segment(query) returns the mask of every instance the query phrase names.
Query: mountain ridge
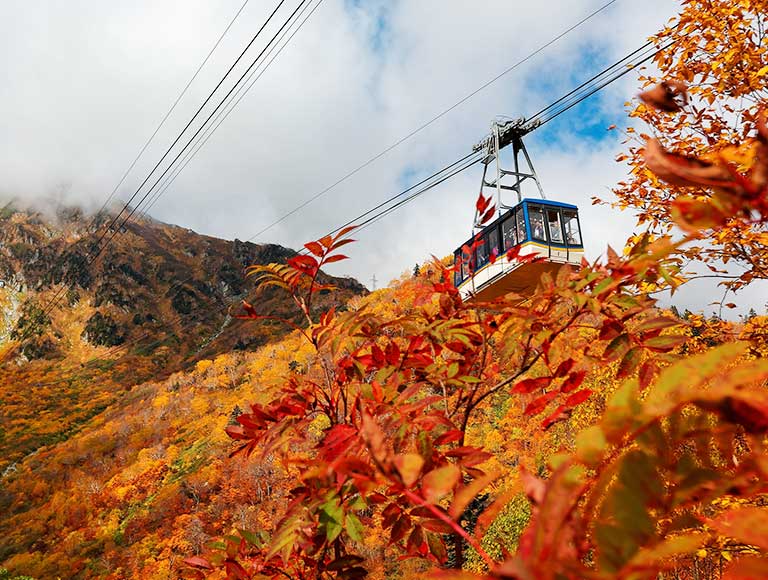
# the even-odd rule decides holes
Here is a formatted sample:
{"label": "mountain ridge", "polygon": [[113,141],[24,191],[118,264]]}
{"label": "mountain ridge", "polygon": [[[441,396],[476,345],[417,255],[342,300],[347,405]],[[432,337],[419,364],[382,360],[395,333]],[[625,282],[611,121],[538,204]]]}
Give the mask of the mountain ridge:
{"label": "mountain ridge", "polygon": [[[272,320],[247,324],[235,317],[239,302],[246,299],[267,316],[292,320],[298,317],[288,299],[275,289],[256,290],[244,274],[247,266],[285,261],[297,252],[279,245],[223,240],[151,219],[130,220],[119,237],[89,266],[91,249],[112,216],[105,214],[95,221],[78,208],[60,208],[53,218],[35,210],[18,210],[8,205],[0,209],[0,361],[0,470],[43,445],[66,439],[72,432],[136,384],[149,379],[159,380],[200,360],[235,350],[252,350],[284,336],[291,329]],[[323,280],[337,289],[320,297],[319,307],[341,306],[351,297],[367,290],[352,278],[336,278],[322,274]]]}

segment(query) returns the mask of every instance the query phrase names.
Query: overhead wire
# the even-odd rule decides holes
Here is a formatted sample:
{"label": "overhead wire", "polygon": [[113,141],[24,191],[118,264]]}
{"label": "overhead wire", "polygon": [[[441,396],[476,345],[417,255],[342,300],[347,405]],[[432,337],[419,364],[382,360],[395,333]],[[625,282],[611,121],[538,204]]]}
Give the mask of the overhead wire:
{"label": "overhead wire", "polygon": [[230,21],[211,48],[205,57],[174,101],[157,126],[123,174],[121,178],[94,217],[92,225],[96,222],[114,197],[119,189],[153,140],[157,135],[175,109],[190,87],[197,78],[202,70],[245,8],[250,0],[245,0]]}
{"label": "overhead wire", "polygon": [[184,127],[146,177],[105,229],[103,233],[96,242],[97,250],[97,255],[103,250],[99,246],[106,235],[118,222],[120,218],[137,196],[146,183],[150,180],[155,171],[158,169],[200,114],[248,51],[268,25],[285,2],[285,0],[280,0],[276,6],[265,21],[257,31],[249,42],[219,81]]}
{"label": "overhead wire", "polygon": [[[146,199],[149,194],[188,147],[191,142],[201,131],[254,66],[288,24],[292,22],[296,14],[309,0],[303,0],[291,14],[276,33],[224,97],[182,150],[174,159],[160,177],[142,198],[138,205],[133,207],[119,226],[114,227],[120,217],[169,154],[232,71],[248,50],[266,27],[286,0],[281,0],[275,8],[231,66],[192,117],[134,193],[112,220],[98,239],[94,244],[96,248],[95,252],[87,257],[87,267],[91,266],[104,250],[121,232],[140,204]],[[72,286],[70,285],[61,286],[44,310],[43,315],[47,316],[60,301],[64,291]],[[104,244],[100,245],[105,236],[110,230],[114,231]]]}
{"label": "overhead wire", "polygon": [[[360,231],[369,227],[381,219],[442,183],[482,161],[484,155],[479,152],[474,152],[446,166],[424,179],[384,201],[335,229],[330,234],[334,234],[343,228],[356,222]],[[562,107],[546,117],[542,124],[551,120],[629,72],[668,46],[667,45],[653,51],[640,62],[632,64],[618,74],[614,74],[609,80],[601,82],[599,86],[589,87],[589,81],[584,83],[554,103],[562,103]],[[138,343],[150,334],[146,333],[113,349],[113,353]],[[576,94],[576,90],[587,88],[576,100],[564,101],[567,96]],[[541,110],[537,115],[552,109],[551,105]],[[590,80],[595,80],[605,75],[604,71]],[[195,321],[183,326],[180,331],[198,322]],[[232,306],[227,306],[220,311],[228,311]],[[173,323],[180,321],[182,317],[178,317]],[[606,69],[616,67],[616,63]],[[389,204],[399,199],[393,206]],[[98,358],[88,363],[98,362]],[[167,339],[161,339],[155,342],[162,342]],[[619,62],[627,61],[626,57]],[[635,54],[642,49],[630,53]],[[420,190],[415,189],[423,185]]]}
{"label": "overhead wire", "polygon": [[281,223],[316,200],[323,196],[413,137],[499,80],[549,47],[612,5],[619,0],[611,0],[606,3],[548,41],[523,58],[519,60],[454,103],[414,129],[352,170],[348,172],[331,184],[308,198],[300,204],[283,215],[248,238],[248,241],[252,241]]}
{"label": "overhead wire", "polygon": [[159,184],[174,165],[177,162],[223,105],[228,97],[234,92],[236,88],[258,62],[271,44],[296,15],[300,8],[306,4],[310,0],[302,0],[286,21],[281,26],[266,46],[262,50],[236,82],[229,90],[218,104],[170,163],[139,201],[129,212],[107,241],[105,247],[117,236],[137,210],[146,200],[154,189]]}
{"label": "overhead wire", "polygon": [[[274,61],[286,47],[324,0],[319,0],[304,18],[292,32],[287,28],[266,55],[269,60],[263,67],[256,67],[245,80],[231,97],[229,103],[219,111],[213,121],[198,138],[196,144],[184,156],[177,167],[147,202],[142,211],[142,216],[146,217],[152,208],[177,178],[223,123]],[[309,3],[298,13],[297,22],[309,8]],[[290,31],[290,37],[281,45],[283,39]],[[273,57],[271,53],[277,51]]]}
{"label": "overhead wire", "polygon": [[[246,240],[251,241],[305,207],[310,203],[345,181],[381,157],[471,98],[516,68],[529,60],[590,19],[604,10],[618,0],[611,0],[574,24],[534,51],[476,89],[411,132],[329,186],[256,234]],[[184,157],[179,168],[175,170],[163,183],[156,194],[147,203],[143,212],[145,216],[152,207],[204,145],[233,109],[261,76],[269,65],[280,53],[285,46],[283,45],[262,71],[236,100],[229,110],[222,109],[214,120],[215,126],[207,135],[203,132],[198,141]],[[319,2],[287,41],[288,42],[319,5]],[[238,96],[236,92],[232,100]],[[223,118],[216,122],[223,115]]]}
{"label": "overhead wire", "polygon": [[666,49],[674,43],[671,40],[670,42],[645,54],[640,60],[620,70],[598,84],[581,93],[578,98],[567,101],[553,112],[544,115],[539,121],[539,126],[549,122],[572,108],[591,96],[643,64],[649,61],[662,51]]}
{"label": "overhead wire", "polygon": [[[176,108],[209,60],[247,5],[250,0],[245,0],[231,19],[228,24],[208,52],[191,77],[178,95],[153,132],[140,149],[100,208],[94,215],[88,226],[89,230],[97,225],[102,214],[145,152]],[[49,305],[58,303],[66,285],[56,292]],[[60,266],[64,256],[59,256],[57,262]],[[47,315],[54,306],[45,309],[44,314]]]}
{"label": "overhead wire", "polygon": [[[544,108],[526,120],[530,122],[535,122],[535,128],[540,127],[591,96],[643,64],[671,45],[671,41],[665,45],[645,52],[642,51],[648,47],[648,43],[608,67],[571,91],[553,103],[562,105],[552,111],[552,105]],[[360,229],[368,227],[399,208],[431,190],[435,186],[446,180],[444,179],[439,182],[416,192],[392,206],[385,209],[362,222]],[[353,218],[331,232],[331,235],[369,215],[373,210],[371,210]],[[628,59],[639,54],[639,60],[630,62],[611,75],[606,80],[602,80],[606,73],[625,63]],[[384,208],[394,201],[403,196],[406,192],[402,192],[380,203],[375,209]],[[459,171],[451,174],[451,177],[456,174],[467,169],[482,160],[482,153],[479,159],[467,165]],[[547,111],[551,112],[547,115],[541,115]],[[602,81],[594,84],[596,80]],[[466,156],[462,161],[471,156]]]}
{"label": "overhead wire", "polygon": [[[270,55],[276,46],[275,41],[278,43],[282,40],[290,29],[289,24],[292,25],[299,20],[309,6],[311,6],[313,0],[303,0],[291,14],[250,65],[224,97],[184,147],[140,201],[128,214],[120,225],[115,230],[111,237],[107,241],[98,251],[95,257],[90,260],[88,265],[90,266],[107,245],[119,234],[129,220],[147,197],[147,194],[153,190],[168,171],[179,158],[182,153],[189,148],[190,143],[201,133],[201,129],[206,126],[216,113],[220,110],[222,106],[233,93],[236,87],[241,87],[245,86],[242,82],[251,71],[258,71],[258,68],[254,69],[254,65],[260,62],[265,54]],[[259,75],[251,81],[246,90],[228,110],[227,115],[234,109],[253,85],[262,75],[321,4],[324,0],[318,0],[314,6],[298,26],[290,35],[286,41],[282,44],[277,52],[266,64]],[[58,302],[62,293],[68,286],[62,286],[51,301],[43,313],[45,317]],[[195,114],[197,116],[213,94],[218,88],[237,63],[236,61],[222,79],[206,101],[198,110]],[[166,155],[179,140],[194,119],[194,116],[171,146],[166,152]],[[240,59],[266,25],[266,23],[259,30],[247,47],[240,55],[237,60]],[[167,292],[171,291],[176,287],[181,286],[192,279],[191,277],[176,283]],[[162,163],[162,159],[149,174],[137,191],[138,192],[155,170]],[[271,19],[285,0],[281,0],[277,7],[270,16]],[[223,122],[223,118],[214,129],[215,130]],[[123,209],[129,205],[132,199],[128,201]],[[254,76],[252,74],[246,78],[250,79]],[[208,137],[213,133],[211,132]]]}
{"label": "overhead wire", "polygon": [[[402,191],[388,200],[397,199],[411,192],[411,195],[393,206],[359,224],[358,231],[362,230],[412,199],[424,193],[481,161],[482,155],[474,152],[444,167]],[[145,333],[113,347],[106,352],[81,366],[78,372],[82,372],[85,366],[92,365],[113,356],[138,344],[146,338],[152,335],[152,331],[146,331]],[[358,221],[380,209],[385,204],[379,204],[354,219]],[[163,324],[168,329],[182,320],[184,316],[180,315]],[[147,349],[157,344],[163,344],[169,337],[163,337],[147,344],[143,347]],[[197,320],[191,320],[177,330],[181,332],[198,324]],[[216,314],[228,313],[232,305],[225,305],[221,307],[217,307]],[[333,230],[330,235],[334,234],[351,223],[351,221]],[[202,301],[214,305],[213,300],[203,296],[199,296]],[[68,377],[60,378],[61,383],[74,377],[76,373]]]}

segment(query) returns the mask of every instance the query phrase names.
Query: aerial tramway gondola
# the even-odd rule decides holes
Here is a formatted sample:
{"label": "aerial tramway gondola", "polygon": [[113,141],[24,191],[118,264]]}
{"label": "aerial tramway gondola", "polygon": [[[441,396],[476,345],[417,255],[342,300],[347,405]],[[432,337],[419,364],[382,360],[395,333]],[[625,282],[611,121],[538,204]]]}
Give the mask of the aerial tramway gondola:
{"label": "aerial tramway gondola", "polygon": [[[474,147],[475,151],[486,151],[481,186],[481,194],[492,188],[499,216],[486,225],[479,225],[476,217],[472,238],[453,253],[456,267],[455,283],[464,301],[483,301],[490,300],[511,292],[524,295],[532,292],[544,272],[555,272],[564,264],[580,265],[583,254],[583,244],[577,206],[547,199],[544,193],[522,140],[523,136],[538,126],[520,119],[501,123],[494,121],[491,135]],[[534,181],[541,199],[523,198],[522,185],[527,179]],[[513,169],[503,169],[501,159],[501,150],[512,144]],[[504,191],[516,192],[517,203],[511,206],[503,204],[502,195]],[[527,166],[527,171],[520,170],[520,153]],[[491,164],[495,165],[495,177],[488,175]]]}

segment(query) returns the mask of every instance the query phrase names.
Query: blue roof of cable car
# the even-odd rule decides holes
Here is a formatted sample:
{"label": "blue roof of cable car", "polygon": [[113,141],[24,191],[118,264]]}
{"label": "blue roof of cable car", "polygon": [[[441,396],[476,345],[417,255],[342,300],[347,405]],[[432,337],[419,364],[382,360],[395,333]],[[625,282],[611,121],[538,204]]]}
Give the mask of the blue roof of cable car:
{"label": "blue roof of cable car", "polygon": [[570,204],[562,202],[545,199],[531,198],[525,198],[521,201],[524,203],[529,203],[545,205],[567,208],[569,209],[578,210],[577,206]]}

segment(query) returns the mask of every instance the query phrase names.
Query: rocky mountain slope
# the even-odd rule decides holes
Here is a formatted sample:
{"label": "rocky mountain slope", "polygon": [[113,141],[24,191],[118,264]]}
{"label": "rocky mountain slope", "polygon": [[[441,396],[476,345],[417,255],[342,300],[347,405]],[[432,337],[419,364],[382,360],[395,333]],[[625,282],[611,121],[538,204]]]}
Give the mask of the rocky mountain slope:
{"label": "rocky mountain slope", "polygon": [[[152,220],[131,221],[91,265],[93,248],[111,217],[107,214],[95,223],[78,209],[64,208],[52,217],[7,205],[0,210],[0,377],[0,473],[24,456],[44,445],[67,439],[85,421],[115,401],[128,388],[150,378],[158,380],[201,359],[234,350],[251,350],[285,335],[289,327],[273,321],[246,324],[233,317],[241,300],[246,299],[265,315],[287,318],[296,316],[291,303],[274,288],[255,292],[244,271],[250,265],[284,261],[296,252],[280,246],[218,239]],[[325,306],[344,303],[352,296],[366,291],[356,280],[325,277],[336,289],[319,298]],[[60,298],[55,308],[48,308],[55,296]]]}

